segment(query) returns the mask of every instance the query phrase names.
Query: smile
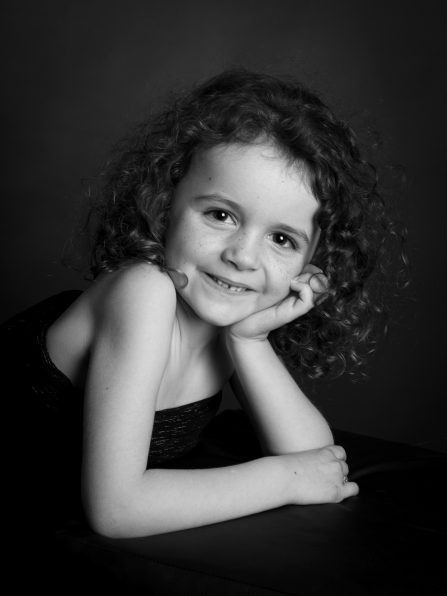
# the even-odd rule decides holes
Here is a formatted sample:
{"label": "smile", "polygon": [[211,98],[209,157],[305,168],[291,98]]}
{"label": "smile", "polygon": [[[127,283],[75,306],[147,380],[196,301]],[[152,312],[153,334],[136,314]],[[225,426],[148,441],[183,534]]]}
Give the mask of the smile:
{"label": "smile", "polygon": [[216,277],[210,274],[206,274],[206,278],[211,281],[222,289],[230,293],[241,294],[247,293],[247,292],[251,291],[249,287],[243,285],[235,284],[229,280],[224,280]]}

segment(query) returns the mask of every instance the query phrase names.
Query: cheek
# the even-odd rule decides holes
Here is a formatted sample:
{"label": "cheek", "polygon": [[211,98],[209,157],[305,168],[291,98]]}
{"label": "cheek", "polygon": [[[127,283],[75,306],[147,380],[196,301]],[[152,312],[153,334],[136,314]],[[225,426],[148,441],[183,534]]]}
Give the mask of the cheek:
{"label": "cheek", "polygon": [[291,280],[300,274],[303,267],[303,259],[300,258],[292,263],[275,262],[271,262],[269,269],[270,273],[269,278],[269,301],[273,304],[282,300],[288,296],[290,292]]}
{"label": "cheek", "polygon": [[303,267],[302,259],[300,259],[290,263],[276,262],[272,263],[270,268],[271,274],[271,282],[276,285],[279,291],[285,292],[285,287],[288,291],[292,279],[299,275]]}
{"label": "cheek", "polygon": [[269,293],[273,300],[276,302],[283,299],[289,294],[290,290],[291,279],[294,277],[293,272],[287,268],[281,265],[275,264],[275,266],[270,269],[269,286]]}

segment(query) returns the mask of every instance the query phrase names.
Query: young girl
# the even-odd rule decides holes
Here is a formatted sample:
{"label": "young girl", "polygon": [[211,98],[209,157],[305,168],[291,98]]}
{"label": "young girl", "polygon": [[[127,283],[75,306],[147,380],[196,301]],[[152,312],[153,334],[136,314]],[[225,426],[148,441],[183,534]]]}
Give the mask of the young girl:
{"label": "young girl", "polygon": [[[94,281],[86,291],[63,293],[7,322],[9,351],[24,364],[15,377],[23,396],[31,388],[35,448],[46,440],[46,449],[37,463],[31,451],[27,458],[38,471],[28,490],[30,495],[52,485],[51,509],[62,499],[61,486],[77,497],[76,463],[82,447],[82,503],[93,530],[110,537],[133,537],[172,531],[218,522],[284,505],[337,502],[357,494],[358,486],[349,480],[345,449],[335,445],[328,424],[287,371],[292,367],[313,378],[342,370],[361,361],[359,345],[367,343],[372,327],[371,313],[381,310],[364,285],[383,252],[385,212],[376,191],[374,171],[362,160],[352,131],[332,114],[319,98],[294,81],[238,70],[225,72],[177,99],[161,114],[148,120],[119,146],[104,175],[92,261]],[[175,469],[175,460],[190,451],[219,407],[221,389],[228,381],[256,429],[265,456],[233,466],[202,469]]]}

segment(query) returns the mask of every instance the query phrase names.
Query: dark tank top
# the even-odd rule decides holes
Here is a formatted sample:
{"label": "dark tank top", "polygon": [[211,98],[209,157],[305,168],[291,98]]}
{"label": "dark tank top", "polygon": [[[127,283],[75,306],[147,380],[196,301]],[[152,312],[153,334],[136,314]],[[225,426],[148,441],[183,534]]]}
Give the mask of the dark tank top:
{"label": "dark tank top", "polygon": [[[6,363],[8,375],[14,386],[14,396],[21,411],[29,409],[37,420],[56,426],[60,426],[61,435],[75,437],[79,448],[81,444],[83,395],[53,363],[46,348],[46,332],[49,327],[71,304],[82,292],[75,290],[71,290],[53,296],[17,315],[2,325],[2,341],[4,350],[7,354]],[[202,431],[218,411],[221,400],[221,391],[214,396],[184,405],[156,411],[154,421],[148,458],[148,467],[162,467],[163,463],[171,461],[186,455],[198,442]],[[58,450],[58,444],[53,447]]]}

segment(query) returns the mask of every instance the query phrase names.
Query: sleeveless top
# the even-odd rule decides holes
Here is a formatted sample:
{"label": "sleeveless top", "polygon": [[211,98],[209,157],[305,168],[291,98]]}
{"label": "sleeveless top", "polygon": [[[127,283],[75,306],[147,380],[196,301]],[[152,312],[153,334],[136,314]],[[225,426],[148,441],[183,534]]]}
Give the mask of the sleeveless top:
{"label": "sleeveless top", "polygon": [[[30,409],[30,417],[35,416],[37,421],[45,420],[44,425],[61,425],[67,428],[59,433],[76,439],[80,459],[82,424],[83,395],[53,363],[46,348],[46,333],[48,328],[71,304],[82,293],[76,289],[55,295],[16,315],[1,326],[3,347],[6,355],[6,370],[17,400],[17,410],[21,409],[20,418],[24,409]],[[221,391],[215,395],[195,402],[180,406],[156,411],[154,421],[148,457],[148,467],[162,467],[163,463],[184,456],[198,443],[202,431],[218,411],[221,400]],[[58,449],[58,445],[54,445],[54,449]]]}

